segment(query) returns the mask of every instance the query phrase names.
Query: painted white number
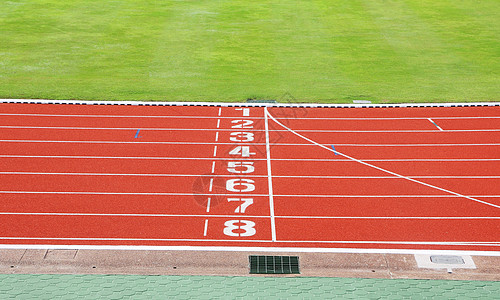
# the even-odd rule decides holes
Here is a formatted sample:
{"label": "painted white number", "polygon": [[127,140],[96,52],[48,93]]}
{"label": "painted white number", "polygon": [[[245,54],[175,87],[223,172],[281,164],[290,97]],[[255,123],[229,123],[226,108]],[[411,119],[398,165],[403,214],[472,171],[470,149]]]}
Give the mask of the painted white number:
{"label": "painted white number", "polygon": [[255,190],[255,188],[254,181],[249,179],[231,179],[226,181],[226,188],[228,191],[235,192],[251,192]]}
{"label": "painted white number", "polygon": [[253,165],[255,163],[253,162],[228,162],[228,166],[227,170],[232,173],[236,173],[240,174],[245,173],[243,174],[253,173],[255,169]]}
{"label": "painted white number", "polygon": [[[254,227],[255,223],[251,221],[245,220],[229,220],[224,223],[225,227],[226,226],[223,231],[225,235],[230,236],[235,236],[246,237],[255,235],[256,231]],[[243,232],[234,232],[237,230],[243,230]],[[245,224],[243,225],[235,225],[239,223]]]}
{"label": "painted white number", "polygon": [[238,108],[234,109],[239,111],[242,110],[243,112],[243,116],[247,116],[251,115],[249,113],[249,108]]}
{"label": "painted white number", "polygon": [[231,155],[239,155],[243,157],[250,157],[250,155],[254,155],[256,154],[252,152],[251,154],[250,149],[250,147],[248,146],[237,146],[228,153]]}
{"label": "painted white number", "polygon": [[236,142],[250,142],[254,140],[254,134],[250,132],[232,132],[230,135],[230,140]]}
{"label": "painted white number", "polygon": [[252,125],[254,122],[250,120],[234,120],[230,122],[235,124],[237,125],[232,125],[232,128],[252,129],[253,127],[253,125]]}
{"label": "painted white number", "polygon": [[253,205],[253,198],[228,198],[227,201],[230,202],[236,201],[237,202],[243,201],[243,203],[235,209],[234,213],[245,213],[246,208],[248,208],[252,203]]}

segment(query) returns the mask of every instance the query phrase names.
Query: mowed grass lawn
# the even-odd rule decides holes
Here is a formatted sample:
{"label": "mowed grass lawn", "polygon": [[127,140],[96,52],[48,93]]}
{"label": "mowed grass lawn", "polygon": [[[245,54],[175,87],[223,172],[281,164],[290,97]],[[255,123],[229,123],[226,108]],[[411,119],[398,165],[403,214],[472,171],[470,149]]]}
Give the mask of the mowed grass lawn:
{"label": "mowed grass lawn", "polygon": [[500,93],[500,6],[499,0],[283,0],[279,1],[243,0],[172,0],[168,1],[138,0],[11,0],[0,2],[0,98],[30,98],[108,100],[216,101],[244,101],[249,98],[264,99],[281,99],[286,92],[300,102],[350,102],[356,98],[382,102],[498,101]]}

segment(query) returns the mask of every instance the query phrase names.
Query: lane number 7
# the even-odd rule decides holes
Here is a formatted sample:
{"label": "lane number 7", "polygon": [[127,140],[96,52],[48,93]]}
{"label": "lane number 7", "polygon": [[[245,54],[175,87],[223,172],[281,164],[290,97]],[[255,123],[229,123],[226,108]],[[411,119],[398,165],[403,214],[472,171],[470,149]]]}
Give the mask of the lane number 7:
{"label": "lane number 7", "polygon": [[242,202],[240,201],[244,202],[236,208],[234,212],[237,213],[245,213],[245,211],[252,203],[253,205],[253,198],[228,198],[227,201],[230,202],[234,202],[232,201],[238,202]]}

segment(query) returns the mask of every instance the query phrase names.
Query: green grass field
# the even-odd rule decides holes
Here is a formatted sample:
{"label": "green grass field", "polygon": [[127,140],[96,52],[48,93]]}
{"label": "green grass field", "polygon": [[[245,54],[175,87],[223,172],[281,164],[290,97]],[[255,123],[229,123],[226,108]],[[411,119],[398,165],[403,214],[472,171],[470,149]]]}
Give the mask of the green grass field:
{"label": "green grass field", "polygon": [[315,0],[306,1],[176,0],[165,1],[143,0],[13,0],[0,2],[0,98],[29,98],[107,100],[217,101],[243,101],[248,98],[277,99],[287,92],[300,102],[350,102],[354,99],[364,99],[382,103],[393,102],[498,101],[500,93],[500,6],[498,0]]}

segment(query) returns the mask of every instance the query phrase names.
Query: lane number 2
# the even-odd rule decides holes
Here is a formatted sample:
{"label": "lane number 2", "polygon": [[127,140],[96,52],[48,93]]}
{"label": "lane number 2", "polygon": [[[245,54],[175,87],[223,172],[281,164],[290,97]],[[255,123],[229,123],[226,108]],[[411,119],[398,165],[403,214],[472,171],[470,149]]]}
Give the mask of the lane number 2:
{"label": "lane number 2", "polygon": [[236,125],[232,125],[232,128],[248,129],[252,129],[253,127],[253,125],[251,124],[255,123],[251,120],[234,120],[230,122]]}

